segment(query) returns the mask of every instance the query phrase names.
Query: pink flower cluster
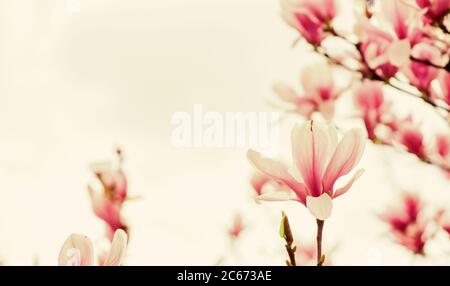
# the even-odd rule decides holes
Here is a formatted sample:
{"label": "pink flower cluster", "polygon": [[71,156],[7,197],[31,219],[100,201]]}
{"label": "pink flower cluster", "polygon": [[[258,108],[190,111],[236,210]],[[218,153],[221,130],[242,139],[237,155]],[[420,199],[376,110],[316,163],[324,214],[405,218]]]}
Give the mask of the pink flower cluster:
{"label": "pink flower cluster", "polygon": [[427,144],[425,137],[419,125],[414,122],[411,115],[403,118],[398,118],[391,108],[391,103],[385,100],[381,82],[366,80],[355,90],[354,97],[354,102],[359,111],[367,131],[369,139],[377,143],[381,143],[389,145],[399,145],[403,146],[405,150],[415,155],[420,159],[440,167],[446,172],[450,172],[450,134],[436,134],[432,144]]}
{"label": "pink flower cluster", "polygon": [[[400,117],[391,109],[391,104],[384,99],[383,86],[396,89],[407,95],[411,95],[431,106],[441,118],[450,126],[450,34],[447,26],[450,21],[450,0],[419,0],[415,2],[401,0],[379,1],[380,9],[368,16],[357,12],[353,39],[337,32],[332,23],[337,13],[337,4],[332,0],[317,1],[303,0],[281,0],[282,16],[288,24],[296,29],[305,40],[314,46],[314,51],[324,56],[330,64],[343,67],[354,75],[358,74],[362,81],[355,93],[355,102],[365,126],[369,137],[373,142],[396,146],[400,145],[423,161],[437,166],[450,174],[450,131],[437,134],[432,138],[425,138],[418,123],[414,121],[412,116]],[[335,112],[335,105],[344,89],[337,89],[329,66],[316,65],[304,68],[300,80],[303,92],[299,93],[292,88],[282,83],[274,84],[274,90],[279,98],[293,107],[288,111],[297,113],[310,120],[313,113],[318,111],[326,120],[331,120]],[[343,56],[333,57],[322,43],[326,38],[343,40],[347,45]]]}
{"label": "pink flower cluster", "polygon": [[283,83],[278,83],[274,84],[273,89],[280,99],[292,106],[292,108],[288,111],[300,114],[309,120],[314,112],[319,112],[328,120],[334,116],[335,102],[339,96],[345,89],[343,88],[340,89],[336,87],[331,71],[327,65],[315,65],[313,66],[309,66],[303,70],[300,80],[303,90],[302,94],[297,93],[294,89]]}

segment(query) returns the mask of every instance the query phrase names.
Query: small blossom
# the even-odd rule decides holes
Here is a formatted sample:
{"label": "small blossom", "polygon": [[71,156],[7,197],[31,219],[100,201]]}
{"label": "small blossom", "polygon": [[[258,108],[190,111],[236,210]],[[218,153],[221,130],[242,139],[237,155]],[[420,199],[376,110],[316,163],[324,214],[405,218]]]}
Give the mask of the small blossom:
{"label": "small blossom", "polygon": [[319,45],[326,35],[325,31],[328,25],[334,18],[336,13],[334,0],[281,0],[282,16],[283,18],[290,26],[299,31],[302,36],[310,43],[314,45]]}
{"label": "small blossom", "polygon": [[128,228],[126,224],[123,221],[121,214],[123,204],[127,198],[127,180],[125,175],[121,168],[122,155],[121,151],[118,151],[118,168],[113,168],[112,162],[99,162],[91,165],[91,169],[100,184],[101,188],[97,188],[93,185],[88,185],[88,190],[94,213],[107,224],[107,236],[111,241],[116,230],[121,229],[127,232]]}
{"label": "small blossom", "polygon": [[387,223],[390,227],[391,232],[396,242],[410,250],[415,254],[424,254],[424,249],[429,237],[427,236],[426,229],[429,221],[425,219],[423,215],[423,203],[415,194],[406,193],[402,198],[401,204],[399,206],[390,208],[380,215],[380,219]]}
{"label": "small blossom", "polygon": [[415,124],[414,124],[411,116],[397,122],[397,129],[394,136],[397,141],[406,148],[408,152],[415,154],[418,158],[424,159],[426,158],[426,154],[423,134],[419,127]]}
{"label": "small blossom", "polygon": [[294,89],[282,83],[276,83],[273,87],[274,92],[284,101],[292,105],[294,108],[293,112],[298,113],[309,120],[314,112],[319,112],[323,115],[325,119],[331,119],[334,113],[335,102],[342,91],[336,88],[330,68],[325,65],[313,65],[304,69],[301,75],[301,83],[303,90],[303,94],[299,95]]}

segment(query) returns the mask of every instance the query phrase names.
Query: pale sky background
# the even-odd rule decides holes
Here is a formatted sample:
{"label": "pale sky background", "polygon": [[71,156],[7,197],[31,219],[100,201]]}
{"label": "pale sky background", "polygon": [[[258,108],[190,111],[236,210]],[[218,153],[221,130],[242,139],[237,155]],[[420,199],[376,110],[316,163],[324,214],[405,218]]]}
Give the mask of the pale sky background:
{"label": "pale sky background", "polygon": [[[207,111],[275,111],[267,102],[273,98],[270,85],[278,79],[298,87],[298,75],[303,65],[316,62],[303,44],[291,49],[296,34],[280,18],[278,0],[81,0],[79,12],[65,0],[0,0],[0,232],[0,258],[8,265],[29,265],[36,257],[42,265],[56,265],[60,247],[68,235],[74,232],[85,234],[99,243],[104,233],[103,223],[91,211],[86,185],[91,178],[88,168],[89,162],[110,158],[116,145],[123,146],[126,158],[124,168],[128,175],[130,195],[143,197],[124,206],[124,215],[132,230],[126,265],[211,265],[227,252],[224,264],[282,265],[285,258],[282,240],[277,236],[281,209],[286,210],[301,241],[313,241],[315,234],[315,220],[303,206],[297,203],[254,205],[248,180],[252,170],[245,157],[246,148],[218,149],[213,148],[177,149],[171,145],[171,116],[178,111],[192,112],[194,104],[201,103]],[[409,264],[413,262],[410,254],[390,241],[384,225],[375,218],[375,214],[394,201],[399,190],[393,187],[392,180],[401,187],[419,192],[437,207],[450,204],[449,181],[435,168],[423,165],[411,156],[369,145],[360,165],[366,172],[349,193],[335,201],[333,215],[325,224],[324,243],[329,248],[338,245],[332,260],[338,265]],[[227,250],[226,230],[236,212],[243,212],[248,227],[234,253]],[[430,134],[441,127],[429,110],[420,111],[418,102],[401,96],[397,107],[404,112],[412,110]],[[450,244],[443,236],[429,246],[430,260],[415,260],[414,263],[449,264]],[[283,121],[280,142],[283,147],[280,157],[290,160],[289,130],[300,118],[294,117]],[[338,110],[343,126],[357,126],[357,122],[348,119],[352,99],[347,95],[340,103]],[[351,6],[337,22],[348,27]]]}

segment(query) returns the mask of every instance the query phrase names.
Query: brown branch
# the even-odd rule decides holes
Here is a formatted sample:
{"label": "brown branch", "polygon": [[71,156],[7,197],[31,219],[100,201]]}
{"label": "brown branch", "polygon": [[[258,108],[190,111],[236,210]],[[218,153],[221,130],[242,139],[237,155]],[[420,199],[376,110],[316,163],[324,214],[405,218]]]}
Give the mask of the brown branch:
{"label": "brown branch", "polygon": [[390,147],[397,151],[405,154],[409,154],[413,155],[421,162],[438,168],[445,172],[450,172],[450,169],[446,166],[442,164],[439,164],[427,157],[421,157],[417,156],[417,154],[410,152],[408,150],[401,148],[399,148],[390,143],[385,141],[378,138],[376,138],[372,140],[368,140],[371,142],[375,145]]}
{"label": "brown branch", "polygon": [[419,59],[412,56],[410,56],[410,60],[424,65],[438,69],[442,69],[448,71],[446,72],[450,72],[450,65],[448,64],[444,66],[437,65],[427,60]]}
{"label": "brown branch", "polygon": [[[406,94],[410,95],[419,99],[423,101],[432,107],[436,109],[444,111],[448,113],[450,112],[450,108],[436,104],[434,101],[432,101],[428,95],[429,94],[422,93],[422,95],[418,95],[414,93],[404,89],[393,83],[392,84],[392,80],[387,81],[389,82],[384,82],[388,85],[393,88]],[[448,119],[444,118],[444,119],[448,121]]]}
{"label": "brown branch", "polygon": [[[381,78],[372,71],[369,71],[369,73],[365,73],[359,70],[352,69],[340,61],[332,57],[327,53],[323,47],[314,46],[314,51],[319,54],[323,56],[332,64],[339,66],[350,72],[359,74],[363,78],[384,82],[383,83],[406,94],[414,97],[423,101],[427,104],[431,106],[437,113],[438,110],[445,111],[447,114],[450,113],[450,108],[445,107],[437,104],[433,101],[430,98],[426,93],[424,96],[421,96],[395,85],[391,81],[387,81]],[[438,113],[440,117],[444,119],[449,125],[450,122],[447,116],[442,116],[442,114]]]}

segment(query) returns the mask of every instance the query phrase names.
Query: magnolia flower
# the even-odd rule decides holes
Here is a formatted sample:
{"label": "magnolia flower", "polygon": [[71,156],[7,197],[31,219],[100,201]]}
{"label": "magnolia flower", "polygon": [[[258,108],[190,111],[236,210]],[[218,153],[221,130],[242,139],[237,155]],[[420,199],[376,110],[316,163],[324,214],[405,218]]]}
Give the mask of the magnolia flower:
{"label": "magnolia flower", "polygon": [[356,28],[356,33],[361,43],[359,49],[364,62],[369,70],[373,71],[380,78],[387,79],[395,75],[400,67],[408,62],[410,51],[410,44],[408,40],[396,40],[394,36],[377,28],[371,24],[367,18],[358,17],[358,22]]}
{"label": "magnolia flower", "polygon": [[398,129],[394,135],[397,141],[407,149],[407,151],[414,154],[420,158],[424,159],[426,156],[424,140],[423,134],[418,126],[413,123],[411,115],[398,123]]}
{"label": "magnolia flower", "polygon": [[127,180],[125,175],[121,168],[122,155],[119,149],[117,153],[118,157],[118,168],[113,168],[112,162],[99,162],[91,165],[91,169],[100,184],[97,189],[94,184],[88,185],[88,190],[91,200],[93,211],[98,217],[106,222],[107,226],[107,235],[110,240],[112,240],[114,233],[119,229],[126,231],[128,229],[126,225],[122,220],[121,214],[122,206],[127,197]]}
{"label": "magnolia flower", "polygon": [[416,0],[417,5],[425,11],[424,18],[425,21],[429,23],[434,22],[432,21],[438,20],[444,16],[449,12],[450,8],[450,0]]}
{"label": "magnolia flower", "polygon": [[335,16],[335,7],[334,0],[281,0],[282,16],[286,23],[295,29],[299,31],[302,36],[310,43],[318,46],[325,37],[325,33],[324,31]]}
{"label": "magnolia flower", "polygon": [[362,117],[368,134],[369,139],[374,140],[377,138],[375,133],[375,129],[382,121],[382,117],[387,110],[390,105],[386,104],[384,101],[384,97],[381,84],[382,83],[368,80],[365,80],[356,90],[354,94],[354,100],[355,104],[361,112]]}
{"label": "magnolia flower", "polygon": [[119,166],[115,168],[113,167],[113,163],[109,161],[105,162],[98,162],[91,164],[90,168],[102,185],[105,195],[113,201],[117,202],[118,204],[122,204],[126,200],[127,196],[127,180],[125,175],[120,165],[121,165],[120,158],[119,159]]}
{"label": "magnolia flower", "polygon": [[424,254],[424,248],[429,237],[426,232],[427,226],[429,221],[424,218],[422,214],[423,208],[423,204],[419,198],[414,194],[406,193],[403,197],[400,206],[388,209],[378,217],[388,224],[396,242],[410,250],[415,254]]}
{"label": "magnolia flower", "polygon": [[300,80],[303,90],[303,94],[299,95],[294,89],[282,83],[276,83],[273,87],[274,92],[284,101],[294,106],[294,111],[300,114],[309,120],[313,112],[318,111],[327,119],[331,119],[334,113],[335,101],[342,91],[337,89],[335,86],[331,71],[329,67],[325,65],[313,65],[315,66],[310,66],[303,70]]}
{"label": "magnolia flower", "polygon": [[306,206],[314,217],[323,221],[331,215],[332,207],[332,199],[336,198],[348,191],[356,179],[362,174],[363,170],[357,171],[349,182],[342,187],[336,188],[335,184],[338,179],[351,171],[359,161],[363,153],[365,145],[365,137],[361,129],[351,129],[338,144],[337,132],[334,127],[318,123],[314,121],[308,121],[303,124],[294,127],[291,135],[292,155],[296,168],[303,182],[299,181],[290,174],[284,165],[271,159],[262,157],[258,152],[250,149],[247,155],[250,162],[258,169],[275,180],[289,187],[289,189],[261,195],[258,200],[272,201],[295,200]]}
{"label": "magnolia flower", "polygon": [[128,227],[123,221],[121,214],[121,205],[118,204],[106,197],[101,193],[93,190],[89,185],[88,189],[91,200],[93,210],[96,216],[101,219],[106,223],[107,227],[107,236],[111,241],[116,230],[121,229],[127,232],[128,231]]}
{"label": "magnolia flower", "polygon": [[[60,251],[58,261],[58,265],[63,266],[90,266],[94,265],[94,250],[92,241],[86,236],[79,234],[71,234],[64,243]],[[105,256],[101,266],[118,266],[122,265],[125,255],[127,244],[127,235],[124,231],[119,229],[115,232],[109,252]]]}
{"label": "magnolia flower", "polygon": [[398,70],[408,62],[411,52],[411,47],[420,42],[425,36],[419,27],[416,26],[418,14],[413,8],[399,0],[393,0],[389,1],[381,1],[381,13],[376,14],[379,25],[375,26],[370,20],[365,17],[357,16],[357,23],[355,27],[355,31],[360,41],[360,52],[367,67],[377,75],[383,79],[388,79],[396,74]]}

